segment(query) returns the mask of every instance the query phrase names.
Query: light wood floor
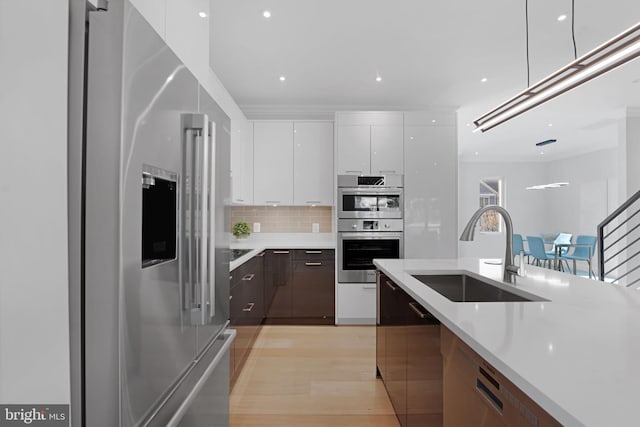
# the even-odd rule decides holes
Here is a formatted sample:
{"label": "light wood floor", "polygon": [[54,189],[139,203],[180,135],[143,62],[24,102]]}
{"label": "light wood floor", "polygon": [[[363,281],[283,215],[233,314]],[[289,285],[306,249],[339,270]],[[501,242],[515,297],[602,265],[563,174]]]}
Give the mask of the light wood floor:
{"label": "light wood floor", "polygon": [[338,426],[361,427],[399,427],[383,383],[375,375],[375,327],[371,326],[264,326],[230,396],[230,426],[313,427]]}

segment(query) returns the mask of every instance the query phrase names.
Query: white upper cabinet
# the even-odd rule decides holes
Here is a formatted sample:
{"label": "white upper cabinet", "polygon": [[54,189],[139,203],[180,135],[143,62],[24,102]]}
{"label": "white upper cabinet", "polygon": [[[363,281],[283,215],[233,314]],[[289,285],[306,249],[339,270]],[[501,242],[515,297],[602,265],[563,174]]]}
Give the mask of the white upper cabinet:
{"label": "white upper cabinet", "polygon": [[370,168],[370,125],[342,125],[337,127],[337,154],[338,174],[351,174],[364,175],[369,174]]}
{"label": "white upper cabinet", "polygon": [[176,53],[198,80],[202,82],[209,78],[209,33],[210,29],[209,14],[210,0],[166,0],[165,41]]}
{"label": "white upper cabinet", "polygon": [[165,37],[165,23],[166,5],[164,1],[152,0],[131,0],[131,2],[136,9],[141,13],[159,35],[164,39]]}
{"label": "white upper cabinet", "polygon": [[131,2],[152,26],[160,36],[176,54],[179,58],[201,83],[207,81],[209,77],[210,11],[210,0],[132,0]]}
{"label": "white upper cabinet", "polygon": [[373,125],[371,128],[371,175],[398,174],[402,174],[404,170],[403,133],[403,126],[384,126]]}
{"label": "white upper cabinet", "polygon": [[294,199],[294,205],[331,205],[333,200],[333,122],[294,122],[294,135],[293,139],[294,145],[294,157],[293,161],[294,169],[293,177]]}
{"label": "white upper cabinet", "polygon": [[337,174],[375,175],[380,174],[402,174],[404,170],[403,137],[403,112],[396,112],[373,111],[375,112],[336,112],[336,119],[337,135],[336,148]]}
{"label": "white upper cabinet", "polygon": [[232,204],[249,205],[253,204],[253,123],[245,120],[231,120],[231,184]]}
{"label": "white upper cabinet", "polygon": [[255,121],[254,126],[254,205],[293,205],[293,122],[267,122]]}

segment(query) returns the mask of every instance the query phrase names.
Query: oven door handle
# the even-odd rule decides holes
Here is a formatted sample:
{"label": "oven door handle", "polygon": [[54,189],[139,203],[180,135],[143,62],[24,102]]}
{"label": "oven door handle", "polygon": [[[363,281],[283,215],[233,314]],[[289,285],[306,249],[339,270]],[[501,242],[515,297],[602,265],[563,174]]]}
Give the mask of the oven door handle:
{"label": "oven door handle", "polygon": [[338,192],[340,195],[355,196],[375,196],[379,195],[383,196],[387,196],[391,195],[400,196],[403,194],[403,189],[399,188],[340,188]]}
{"label": "oven door handle", "polygon": [[339,238],[343,240],[348,239],[360,239],[364,240],[381,239],[389,240],[392,239],[401,239],[404,233],[400,232],[339,232]]}

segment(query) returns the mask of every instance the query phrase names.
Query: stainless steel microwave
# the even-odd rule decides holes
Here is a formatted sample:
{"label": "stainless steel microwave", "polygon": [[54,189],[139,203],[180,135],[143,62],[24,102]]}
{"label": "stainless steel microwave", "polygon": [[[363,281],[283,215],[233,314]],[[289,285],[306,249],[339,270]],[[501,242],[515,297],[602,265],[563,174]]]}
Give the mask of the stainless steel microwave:
{"label": "stainless steel microwave", "polygon": [[403,175],[371,176],[340,175],[338,179],[338,210],[337,215],[339,219],[376,218],[403,219]]}

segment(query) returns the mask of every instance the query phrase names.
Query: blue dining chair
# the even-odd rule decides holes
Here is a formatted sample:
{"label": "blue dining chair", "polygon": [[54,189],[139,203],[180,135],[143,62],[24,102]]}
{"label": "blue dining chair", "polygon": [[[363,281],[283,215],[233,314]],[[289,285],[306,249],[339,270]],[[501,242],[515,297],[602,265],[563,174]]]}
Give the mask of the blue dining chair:
{"label": "blue dining chair", "polygon": [[595,253],[597,242],[597,237],[588,235],[578,235],[576,239],[575,245],[573,252],[561,256],[560,259],[568,264],[569,259],[573,261],[573,274],[576,274],[576,261],[586,261],[588,265],[588,270],[589,278],[593,276],[595,277],[592,267],[591,259]]}
{"label": "blue dining chair", "polygon": [[539,266],[542,265],[544,268],[545,264],[550,267],[551,262],[556,258],[552,255],[549,255],[546,251],[543,239],[541,237],[533,236],[527,236],[527,240],[530,256],[535,259],[535,264]]}
{"label": "blue dining chair", "polygon": [[524,249],[524,242],[521,234],[513,234],[513,242],[512,240],[513,248],[513,253],[514,257],[522,255],[527,257],[527,262],[529,262],[529,259],[531,255],[528,251]]}
{"label": "blue dining chair", "polygon": [[[554,240],[552,245],[552,249],[550,251],[546,251],[550,256],[555,257],[556,245],[561,244],[571,244],[572,234],[568,233],[559,233]],[[559,255],[562,256],[568,252],[568,247],[561,247]]]}

